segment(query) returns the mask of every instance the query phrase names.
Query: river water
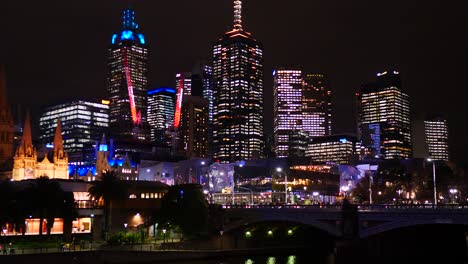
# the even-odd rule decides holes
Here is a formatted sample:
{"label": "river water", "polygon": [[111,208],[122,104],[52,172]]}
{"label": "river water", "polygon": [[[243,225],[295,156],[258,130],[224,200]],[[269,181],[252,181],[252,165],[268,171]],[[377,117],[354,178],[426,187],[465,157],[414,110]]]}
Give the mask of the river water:
{"label": "river water", "polygon": [[335,264],[333,257],[316,256],[306,255],[302,254],[269,255],[259,256],[228,257],[230,258],[217,259],[203,260],[175,262],[169,262],[172,264],[231,264],[312,264]]}

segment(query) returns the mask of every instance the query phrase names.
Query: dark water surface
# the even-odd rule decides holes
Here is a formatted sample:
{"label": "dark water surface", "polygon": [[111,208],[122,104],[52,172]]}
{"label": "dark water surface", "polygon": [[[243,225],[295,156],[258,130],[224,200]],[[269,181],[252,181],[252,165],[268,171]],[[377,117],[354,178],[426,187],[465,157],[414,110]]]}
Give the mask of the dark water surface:
{"label": "dark water surface", "polygon": [[258,256],[231,257],[219,259],[215,259],[187,261],[172,261],[166,263],[177,264],[202,264],[200,263],[209,264],[313,264],[334,264],[333,257],[317,256],[306,255],[301,253],[301,254],[270,255]]}

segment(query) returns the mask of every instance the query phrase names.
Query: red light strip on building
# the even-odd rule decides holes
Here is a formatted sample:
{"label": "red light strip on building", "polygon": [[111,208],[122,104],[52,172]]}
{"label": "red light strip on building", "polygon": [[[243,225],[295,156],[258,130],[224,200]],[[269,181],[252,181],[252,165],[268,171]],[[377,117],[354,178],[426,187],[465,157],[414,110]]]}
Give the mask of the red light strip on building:
{"label": "red light strip on building", "polygon": [[126,78],[130,102],[130,106],[132,118],[134,124],[140,124],[141,122],[141,113],[137,113],[134,99],[132,82],[131,79],[131,75],[130,70],[128,64],[127,56],[127,52],[126,48],[123,48],[123,60]]}
{"label": "red light strip on building", "polygon": [[174,128],[176,129],[178,128],[180,124],[181,112],[182,101],[184,85],[184,81],[183,76],[182,76],[179,82],[179,87],[177,93],[176,107],[175,111],[174,122]]}

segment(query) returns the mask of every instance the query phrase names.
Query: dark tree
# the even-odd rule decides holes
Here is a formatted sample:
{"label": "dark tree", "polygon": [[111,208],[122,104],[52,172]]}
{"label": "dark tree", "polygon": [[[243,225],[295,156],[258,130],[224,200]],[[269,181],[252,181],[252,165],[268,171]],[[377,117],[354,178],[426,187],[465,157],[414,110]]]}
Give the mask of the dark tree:
{"label": "dark tree", "polygon": [[162,201],[162,206],[158,215],[156,215],[155,220],[160,222],[163,226],[169,222],[173,225],[179,226],[185,237],[192,238],[202,235],[207,231],[208,225],[208,217],[209,213],[208,204],[202,191],[202,187],[197,184],[183,184],[181,185],[177,185],[171,186],[168,192],[164,197]]}
{"label": "dark tree", "polygon": [[88,191],[89,195],[97,201],[103,201],[104,211],[104,227],[105,239],[107,239],[110,231],[111,231],[112,207],[114,202],[120,200],[127,198],[127,190],[128,188],[125,182],[120,180],[118,176],[118,171],[111,170],[103,173],[101,180],[95,181]]}

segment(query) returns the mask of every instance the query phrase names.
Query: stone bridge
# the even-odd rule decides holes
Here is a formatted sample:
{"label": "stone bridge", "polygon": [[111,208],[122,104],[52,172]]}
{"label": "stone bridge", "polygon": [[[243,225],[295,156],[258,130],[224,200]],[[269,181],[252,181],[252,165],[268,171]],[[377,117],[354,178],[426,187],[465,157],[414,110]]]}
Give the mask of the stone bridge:
{"label": "stone bridge", "polygon": [[[225,233],[244,226],[262,222],[273,222],[277,221],[297,223],[312,226],[324,231],[333,236],[339,238],[346,236],[350,232],[354,232],[354,236],[364,238],[390,230],[419,225],[446,224],[455,225],[468,225],[468,206],[455,205],[431,206],[407,206],[385,205],[355,206],[354,211],[346,213],[341,206],[302,206],[298,205],[268,206],[249,205],[243,206],[224,206],[225,210],[224,229]],[[355,230],[348,231],[350,228]]]}

